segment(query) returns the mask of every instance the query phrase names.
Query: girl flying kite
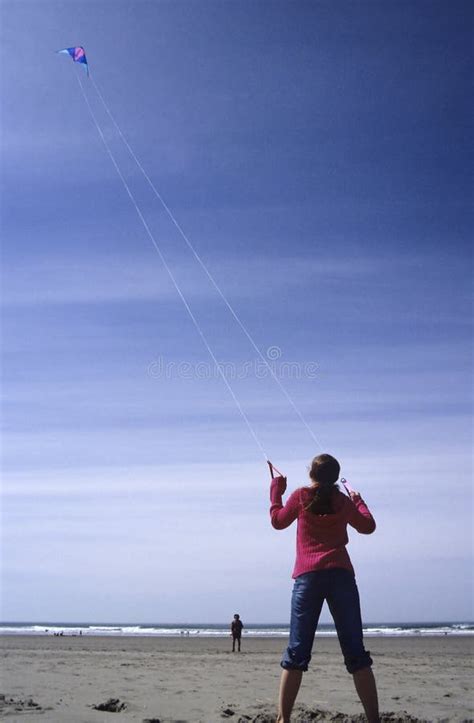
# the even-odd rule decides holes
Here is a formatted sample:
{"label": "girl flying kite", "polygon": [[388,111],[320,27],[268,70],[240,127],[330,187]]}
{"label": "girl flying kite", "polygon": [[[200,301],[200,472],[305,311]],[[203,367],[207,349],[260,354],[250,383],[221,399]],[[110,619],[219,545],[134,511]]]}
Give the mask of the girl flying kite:
{"label": "girl flying kite", "polygon": [[340,464],[330,454],[321,454],[313,459],[309,474],[312,485],[295,490],[283,506],[282,497],[286,490],[286,477],[280,476],[272,478],[270,493],[271,505],[270,509],[271,523],[275,529],[284,529],[297,519],[297,551],[293,576],[295,580],[292,597],[289,643],[281,661],[282,673],[280,685],[278,723],[288,723],[302,679],[302,673],[308,669],[314,638],[323,603],[326,599],[333,618],[347,670],[353,677],[356,689],[365,711],[369,723],[379,723],[378,699],[375,680],[371,669],[372,659],[364,647],[359,597],[353,569],[346,547],[348,542],[347,531],[348,524],[364,535],[375,531],[375,522],[369,510],[359,494],[348,487],[349,498],[335,486],[340,474]]}

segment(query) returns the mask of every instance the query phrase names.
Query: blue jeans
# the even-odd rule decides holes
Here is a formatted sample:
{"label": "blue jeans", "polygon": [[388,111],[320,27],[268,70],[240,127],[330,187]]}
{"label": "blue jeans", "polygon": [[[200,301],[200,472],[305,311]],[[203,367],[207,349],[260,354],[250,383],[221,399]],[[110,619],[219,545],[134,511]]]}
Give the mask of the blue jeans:
{"label": "blue jeans", "polygon": [[372,662],[369,652],[364,649],[359,596],[355,578],[352,572],[342,568],[333,568],[301,574],[295,580],[292,596],[289,644],[283,656],[281,666],[286,669],[308,670],[314,638],[324,600],[326,600],[333,618],[347,670],[351,674],[363,668],[371,666]]}

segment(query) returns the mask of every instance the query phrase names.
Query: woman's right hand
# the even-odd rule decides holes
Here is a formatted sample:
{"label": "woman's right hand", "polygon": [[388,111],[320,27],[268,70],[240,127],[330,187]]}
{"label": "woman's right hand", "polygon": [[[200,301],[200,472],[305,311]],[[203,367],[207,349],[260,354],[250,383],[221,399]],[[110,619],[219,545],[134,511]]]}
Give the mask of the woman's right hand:
{"label": "woman's right hand", "polygon": [[356,491],[351,490],[349,493],[351,500],[355,503],[359,502],[362,499],[360,493]]}
{"label": "woman's right hand", "polygon": [[280,476],[272,479],[271,486],[271,491],[276,490],[279,495],[283,495],[285,493],[287,486],[287,477]]}

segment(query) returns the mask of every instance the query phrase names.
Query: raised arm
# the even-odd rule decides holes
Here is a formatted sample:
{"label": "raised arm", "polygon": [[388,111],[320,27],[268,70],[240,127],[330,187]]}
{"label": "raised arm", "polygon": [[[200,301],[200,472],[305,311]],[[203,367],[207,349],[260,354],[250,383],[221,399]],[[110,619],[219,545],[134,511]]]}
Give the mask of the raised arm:
{"label": "raised arm", "polygon": [[374,532],[376,528],[376,524],[373,517],[365,503],[358,492],[350,492],[351,501],[347,503],[351,504],[350,516],[347,522],[358,531],[363,534],[370,534]]}
{"label": "raised arm", "polygon": [[282,497],[286,489],[286,478],[282,477],[272,479],[270,490],[270,495],[271,505],[270,510],[271,524],[276,529],[283,529],[289,526],[297,518],[300,506],[299,495],[299,491],[297,490],[291,494],[283,507]]}

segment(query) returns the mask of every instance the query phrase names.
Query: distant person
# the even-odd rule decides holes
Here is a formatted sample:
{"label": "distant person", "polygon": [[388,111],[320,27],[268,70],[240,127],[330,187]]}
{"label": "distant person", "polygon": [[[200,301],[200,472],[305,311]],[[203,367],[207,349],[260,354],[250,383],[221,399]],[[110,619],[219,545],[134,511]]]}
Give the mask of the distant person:
{"label": "distant person", "polygon": [[241,650],[241,642],[242,630],[244,626],[241,620],[239,614],[234,614],[234,617],[231,623],[231,634],[233,642],[232,647],[232,652],[235,652],[235,647],[236,641],[238,646],[238,652],[242,651]]}
{"label": "distant person", "polygon": [[348,524],[364,535],[375,531],[375,521],[359,493],[351,491],[349,499],[336,485],[340,472],[340,465],[332,455],[322,454],[313,459],[309,474],[312,485],[294,490],[283,507],[282,498],[287,486],[286,478],[281,476],[272,479],[270,492],[271,504],[270,513],[272,526],[276,529],[284,529],[297,519],[297,547],[295,567],[293,572],[294,584],[292,599],[289,643],[281,662],[282,672],[279,697],[278,723],[288,723],[300,686],[303,672],[307,670],[322,606],[326,599],[333,618],[347,670],[353,677],[355,686],[369,723],[380,723],[377,692],[370,654],[364,648],[359,596],[352,565],[346,547],[348,542],[347,529]]}

